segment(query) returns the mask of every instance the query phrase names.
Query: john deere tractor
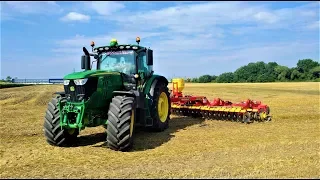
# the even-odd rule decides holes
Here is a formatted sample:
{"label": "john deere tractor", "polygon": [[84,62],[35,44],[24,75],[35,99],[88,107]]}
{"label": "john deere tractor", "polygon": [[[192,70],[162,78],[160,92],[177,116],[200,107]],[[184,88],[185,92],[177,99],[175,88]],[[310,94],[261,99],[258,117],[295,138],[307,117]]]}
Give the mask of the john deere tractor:
{"label": "john deere tractor", "polygon": [[[55,146],[68,146],[74,143],[80,131],[88,127],[104,126],[106,130],[106,145],[113,150],[122,151],[129,151],[133,146],[134,131],[136,126],[141,126],[147,130],[156,131],[163,131],[168,127],[170,116],[170,102],[168,84],[168,80],[163,76],[154,74],[153,67],[153,50],[139,45],[140,39],[138,36],[136,39],[137,44],[119,44],[115,38],[111,40],[109,46],[95,47],[94,41],[91,43],[92,49],[91,53],[83,46],[84,55],[81,56],[81,68],[83,71],[69,74],[64,77],[64,92],[55,92],[56,96],[48,103],[48,107],[45,114],[44,125],[45,136],[48,143]],[[96,67],[92,67],[91,57],[95,58]]]}

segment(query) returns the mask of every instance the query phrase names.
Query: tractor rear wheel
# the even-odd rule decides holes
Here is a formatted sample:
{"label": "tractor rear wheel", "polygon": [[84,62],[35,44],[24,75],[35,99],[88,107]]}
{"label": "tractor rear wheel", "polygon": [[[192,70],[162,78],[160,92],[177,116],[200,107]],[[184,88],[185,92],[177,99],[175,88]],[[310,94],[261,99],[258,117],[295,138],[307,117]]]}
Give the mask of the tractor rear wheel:
{"label": "tractor rear wheel", "polygon": [[127,151],[131,149],[133,145],[133,134],[135,119],[135,100],[133,97],[119,96],[115,96],[110,104],[108,113],[107,134],[107,145],[110,149],[118,151]]}
{"label": "tractor rear wheel", "polygon": [[171,106],[171,104],[169,90],[167,86],[164,82],[158,80],[157,84],[154,89],[153,102],[150,110],[151,116],[153,120],[153,125],[150,129],[150,130],[159,132],[163,131],[169,127],[169,123],[171,111],[170,112]]}
{"label": "tractor rear wheel", "polygon": [[69,129],[71,130],[65,129],[61,129],[60,124],[60,117],[59,110],[57,106],[58,105],[58,101],[61,100],[61,104],[62,104],[66,101],[65,100],[59,96],[57,97],[52,99],[48,104],[44,120],[44,126],[43,124],[44,130],[44,134],[48,143],[51,145],[58,146],[67,146],[74,142],[79,134],[79,130],[77,129]]}

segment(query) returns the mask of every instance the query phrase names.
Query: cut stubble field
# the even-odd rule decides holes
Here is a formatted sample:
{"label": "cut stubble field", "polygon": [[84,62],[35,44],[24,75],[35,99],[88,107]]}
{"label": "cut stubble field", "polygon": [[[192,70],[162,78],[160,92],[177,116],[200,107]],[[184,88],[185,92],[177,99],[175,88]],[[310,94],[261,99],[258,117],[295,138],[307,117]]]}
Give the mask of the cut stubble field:
{"label": "cut stubble field", "polygon": [[232,101],[239,101],[249,98],[262,101],[270,106],[273,117],[272,122],[247,124],[212,120],[208,120],[171,116],[170,127],[163,132],[157,133],[144,132],[140,130],[136,131],[135,143],[132,152],[117,152],[104,147],[104,127],[88,128],[81,132],[76,146],[67,148],[54,147],[47,144],[43,134],[44,113],[53,92],[63,90],[62,85],[45,85],[0,89],[1,124],[0,128],[1,142],[0,155],[1,153],[0,168],[1,178],[302,178],[320,178],[320,172],[320,122],[320,114],[319,83],[309,83],[274,83],[252,84],[187,84],[183,94],[204,95],[211,100],[216,97]]}

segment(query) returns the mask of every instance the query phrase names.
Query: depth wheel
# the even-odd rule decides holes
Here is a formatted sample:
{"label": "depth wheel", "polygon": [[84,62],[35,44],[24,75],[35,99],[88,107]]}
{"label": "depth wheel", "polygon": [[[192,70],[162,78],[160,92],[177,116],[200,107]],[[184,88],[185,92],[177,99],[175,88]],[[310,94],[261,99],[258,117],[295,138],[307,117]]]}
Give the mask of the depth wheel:
{"label": "depth wheel", "polygon": [[170,114],[171,104],[169,92],[169,90],[167,86],[164,82],[160,81],[158,81],[154,89],[153,102],[150,108],[150,113],[153,120],[153,124],[151,128],[148,128],[148,130],[159,132],[163,131],[169,127]]}
{"label": "depth wheel", "polygon": [[63,106],[66,101],[66,100],[59,96],[57,97],[52,99],[48,104],[44,120],[44,126],[43,124],[44,130],[44,134],[46,138],[46,140],[50,145],[57,146],[69,146],[73,143],[74,143],[76,139],[79,134],[79,130],[77,129],[61,129],[60,124],[60,116],[58,107],[58,101],[61,100],[61,106]]}
{"label": "depth wheel", "polygon": [[237,121],[237,117],[236,113],[232,113],[232,122],[236,122]]}
{"label": "depth wheel", "polygon": [[135,101],[133,97],[119,96],[115,96],[110,104],[108,113],[107,134],[107,145],[110,149],[118,151],[128,151],[132,148],[133,144],[133,135],[135,119]]}
{"label": "depth wheel", "polygon": [[244,115],[238,114],[237,116],[237,120],[236,121],[238,122],[242,122],[243,116]]}
{"label": "depth wheel", "polygon": [[249,112],[245,112],[243,115],[243,122],[248,124],[251,123],[251,114]]}

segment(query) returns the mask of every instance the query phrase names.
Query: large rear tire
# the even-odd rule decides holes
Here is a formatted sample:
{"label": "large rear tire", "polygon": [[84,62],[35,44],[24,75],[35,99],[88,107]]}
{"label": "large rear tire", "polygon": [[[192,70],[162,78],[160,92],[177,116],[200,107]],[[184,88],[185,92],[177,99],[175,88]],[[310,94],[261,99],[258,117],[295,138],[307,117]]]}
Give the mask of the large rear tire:
{"label": "large rear tire", "polygon": [[132,148],[133,144],[133,140],[135,117],[135,100],[133,97],[119,96],[115,96],[110,104],[108,115],[107,131],[107,145],[110,149],[118,151],[128,151]]}
{"label": "large rear tire", "polygon": [[170,112],[171,106],[170,95],[169,90],[167,86],[164,82],[160,81],[158,81],[154,89],[153,102],[151,106],[150,113],[153,120],[153,126],[150,128],[148,128],[149,130],[159,132],[163,131],[169,127],[169,123],[171,111]]}
{"label": "large rear tire", "polygon": [[79,134],[79,131],[76,129],[71,129],[69,130],[65,129],[61,129],[60,124],[60,117],[59,110],[57,106],[60,99],[63,104],[66,101],[59,96],[57,97],[52,99],[48,104],[44,120],[44,134],[48,143],[51,145],[56,146],[68,146],[74,142]]}

